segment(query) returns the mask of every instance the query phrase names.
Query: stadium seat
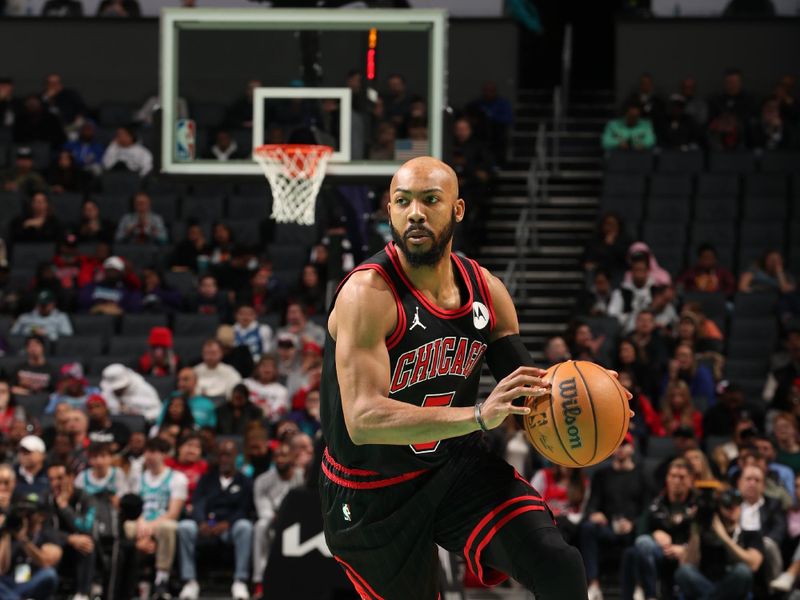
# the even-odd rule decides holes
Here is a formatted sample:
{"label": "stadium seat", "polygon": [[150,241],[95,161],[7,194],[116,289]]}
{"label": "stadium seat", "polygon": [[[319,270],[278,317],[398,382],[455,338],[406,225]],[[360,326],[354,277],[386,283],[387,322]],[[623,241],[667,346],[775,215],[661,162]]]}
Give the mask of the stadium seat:
{"label": "stadium seat", "polygon": [[148,336],[151,328],[159,326],[160,327],[168,326],[167,316],[164,314],[125,314],[121,316],[120,334],[123,336]]}
{"label": "stadium seat", "polygon": [[196,279],[194,273],[190,271],[166,271],[163,276],[165,284],[169,287],[176,290],[184,297],[188,296],[194,292],[196,288]]}
{"label": "stadium seat", "polygon": [[216,315],[177,313],[174,318],[174,325],[173,330],[174,336],[214,336],[217,328],[220,323],[219,317]]}
{"label": "stadium seat", "polygon": [[697,197],[717,197],[736,198],[739,193],[739,183],[738,176],[734,174],[722,173],[703,173],[698,176]]}
{"label": "stadium seat", "polygon": [[642,237],[645,242],[653,246],[667,246],[675,248],[682,248],[686,240],[686,226],[682,223],[672,223],[654,222],[647,220],[643,226]]}
{"label": "stadium seat", "polygon": [[663,150],[658,161],[658,171],[662,173],[678,173],[685,174],[698,173],[702,171],[704,167],[704,158],[702,152],[698,150],[683,151],[679,150]]}
{"label": "stadium seat", "polygon": [[743,202],[742,219],[748,221],[783,221],[787,219],[787,203],[785,197],[762,197],[749,195],[744,198]]}
{"label": "stadium seat", "polygon": [[761,160],[761,171],[771,173],[796,173],[800,172],[800,152],[765,152]]}
{"label": "stadium seat", "polygon": [[631,224],[637,223],[642,219],[644,212],[644,205],[642,197],[604,196],[600,200],[600,209],[601,213],[612,212],[620,216],[624,216],[626,223]]}
{"label": "stadium seat", "polygon": [[225,119],[226,113],[226,109],[225,105],[213,103],[198,103],[192,103],[190,110],[191,118],[195,120],[198,126],[215,128],[221,126]]}
{"label": "stadium seat", "polygon": [[101,336],[105,339],[110,338],[114,333],[116,326],[116,317],[111,315],[75,314],[71,314],[70,318],[72,322],[74,333],[81,336]]}
{"label": "stadium seat", "polygon": [[745,195],[750,196],[786,199],[788,192],[788,179],[785,174],[779,173],[754,173],[749,175],[745,179]]}
{"label": "stadium seat", "polygon": [[301,225],[290,223],[275,223],[275,242],[279,244],[297,244],[305,246],[311,246],[319,240],[316,226]]}
{"label": "stadium seat", "polygon": [[148,329],[137,335],[123,335],[112,337],[109,342],[108,352],[110,356],[134,356],[138,358],[148,348],[147,341],[147,336],[150,330]]}
{"label": "stadium seat", "polygon": [[147,192],[154,195],[167,194],[172,194],[180,196],[185,195],[188,190],[187,184],[181,181],[178,181],[173,178],[155,176],[150,175],[145,183],[145,188]]}
{"label": "stadium seat", "polygon": [[676,454],[676,449],[673,437],[662,437],[650,436],[647,443],[647,457],[664,460]]}
{"label": "stadium seat", "polygon": [[646,180],[645,175],[633,174],[611,173],[606,173],[604,177],[602,189],[603,191],[603,196],[635,197],[642,198],[645,192]]}
{"label": "stadium seat", "polygon": [[92,335],[75,335],[73,336],[63,336],[57,340],[55,347],[55,355],[62,357],[81,357],[81,359],[88,359],[104,352],[106,339],[102,336]]}
{"label": "stadium seat", "polygon": [[259,316],[259,322],[267,325],[274,331],[275,331],[282,326],[282,321],[283,315],[274,312]]}
{"label": "stadium seat", "polygon": [[734,304],[733,313],[735,318],[758,318],[774,314],[778,298],[778,294],[771,292],[737,292],[734,298]]}
{"label": "stadium seat", "polygon": [[730,340],[727,345],[727,359],[755,359],[762,358],[771,354],[774,350],[774,343],[770,340],[763,338],[757,338],[754,340],[748,340],[744,339]]}
{"label": "stadium seat", "polygon": [[112,171],[103,172],[100,178],[102,191],[107,194],[122,195],[126,195],[130,196],[137,192],[141,187],[141,177],[136,173],[125,171]]}
{"label": "stadium seat", "polygon": [[609,152],[606,158],[605,166],[606,172],[639,173],[648,173],[652,170],[653,164],[653,156],[652,152],[617,150]]}
{"label": "stadium seat", "polygon": [[164,254],[160,247],[152,244],[123,244],[119,243],[114,245],[114,253],[119,256],[123,257],[138,269],[150,267],[159,267],[161,256]]}
{"label": "stadium seat", "polygon": [[732,320],[730,334],[730,341],[733,342],[749,341],[755,343],[763,341],[763,344],[773,346],[778,337],[777,322],[774,317],[765,317],[747,318],[735,316]]}
{"label": "stadium seat", "polygon": [[[188,226],[186,222],[181,221],[177,221],[172,224],[171,233],[171,240],[176,244],[184,240],[186,236],[186,231]],[[204,222],[199,222],[198,224],[201,228],[206,238],[210,240],[212,224],[209,220]]]}
{"label": "stadium seat", "polygon": [[15,320],[15,318],[9,315],[0,315],[0,331],[3,335],[10,330]]}
{"label": "stadium seat", "polygon": [[50,203],[54,212],[62,223],[72,226],[77,226],[81,220],[81,213],[83,202],[83,196],[78,193],[65,192],[58,194],[52,194],[49,198]]}
{"label": "stadium seat", "polygon": [[259,222],[268,215],[270,200],[263,192],[259,195],[255,196],[248,196],[238,195],[230,197],[228,201],[228,217],[231,219],[250,219]]}
{"label": "stadium seat", "polygon": [[689,197],[692,193],[692,179],[691,175],[679,174],[664,174],[658,173],[651,176],[650,180],[649,191],[650,196],[655,197]]}
{"label": "stadium seat", "polygon": [[685,264],[685,254],[683,245],[677,246],[673,244],[663,245],[664,246],[654,245],[650,245],[651,250],[656,257],[661,267],[674,276],[676,276],[684,270]]}
{"label": "stadium seat", "polygon": [[194,333],[189,336],[181,336],[175,335],[173,343],[173,347],[175,352],[181,360],[184,365],[191,365],[195,361],[199,361],[201,357],[202,346],[205,341],[214,335],[198,335]]}
{"label": "stadium seat", "polygon": [[283,270],[290,270],[294,271],[294,279],[299,278],[299,271],[309,260],[309,252],[304,246],[280,244],[271,244],[268,248],[268,255],[274,266],[278,266]]}
{"label": "stadium seat", "polygon": [[236,243],[254,249],[261,247],[260,223],[260,219],[253,218],[249,220],[243,219],[228,219],[224,220],[225,224],[229,226],[233,234]]}
{"label": "stadium seat", "polygon": [[181,213],[182,220],[193,219],[200,221],[205,221],[212,222],[221,220],[223,216],[223,198],[220,196],[188,196],[183,199]]}
{"label": "stadium seat", "polygon": [[769,368],[769,360],[765,358],[760,360],[756,359],[728,359],[725,364],[724,371],[726,379],[735,382],[740,379],[762,377],[765,379]]}
{"label": "stadium seat", "polygon": [[707,455],[710,456],[716,448],[725,444],[726,444],[732,440],[731,436],[722,436],[708,435],[705,440],[705,446]]}
{"label": "stadium seat", "polygon": [[[0,191],[0,222],[8,223],[22,213],[22,197],[16,192]],[[5,237],[5,231],[1,234]]]}
{"label": "stadium seat", "polygon": [[683,293],[683,300],[684,304],[691,303],[700,303],[703,313],[708,317],[713,319],[720,318],[724,319],[727,315],[728,311],[727,306],[727,299],[724,293],[720,292],[708,292],[691,291]]}
{"label": "stadium seat", "polygon": [[152,211],[162,217],[167,225],[170,225],[178,219],[180,204],[180,199],[177,194],[167,193],[150,193]]}
{"label": "stadium seat", "polygon": [[[87,368],[91,375],[97,377],[101,376],[104,369],[111,364],[122,364],[133,368],[139,356],[143,351],[121,355],[111,353],[100,356],[94,356],[89,358]],[[144,340],[144,345],[146,348],[146,340]]]}
{"label": "stadium seat", "polygon": [[647,219],[652,222],[683,223],[687,223],[690,219],[690,212],[691,202],[689,197],[656,197],[652,196],[647,199],[646,204]]}
{"label": "stadium seat", "polygon": [[168,376],[160,377],[146,376],[145,379],[149,384],[153,386],[162,400],[169,398],[172,393],[176,388],[175,376]]}
{"label": "stadium seat", "polygon": [[11,263],[13,269],[36,269],[39,263],[45,262],[50,263],[54,255],[56,245],[48,243],[18,243],[13,248],[13,253]]}
{"label": "stadium seat", "polygon": [[104,193],[93,196],[93,199],[97,202],[99,209],[101,218],[106,219],[114,223],[118,223],[122,216],[131,212],[131,195],[111,194]]}
{"label": "stadium seat", "polygon": [[741,152],[711,152],[709,158],[709,171],[716,173],[751,173],[755,171],[755,157],[753,153],[749,151]]}
{"label": "stadium seat", "polygon": [[44,410],[49,402],[49,394],[45,393],[38,393],[40,394],[20,395],[16,395],[15,398],[17,404],[23,408],[28,419],[38,419],[44,414]]}
{"label": "stadium seat", "polygon": [[734,222],[738,213],[738,205],[736,199],[732,197],[712,197],[700,196],[695,200],[694,217],[695,221],[700,222]]}
{"label": "stadium seat", "polygon": [[126,426],[131,433],[147,433],[147,421],[142,415],[124,414],[118,414],[111,417],[112,422],[119,423]]}
{"label": "stadium seat", "polygon": [[98,110],[98,121],[102,126],[111,128],[129,125],[132,121],[135,110],[134,106],[129,104],[107,103],[100,106]]}
{"label": "stadium seat", "polygon": [[608,338],[612,339],[616,339],[619,334],[621,327],[618,320],[614,317],[602,316],[583,316],[579,319],[588,325],[595,336],[599,336],[604,335]]}
{"label": "stadium seat", "polygon": [[8,282],[7,286],[9,290],[19,291],[21,292],[29,290],[30,283],[35,274],[35,268],[27,268],[14,267],[12,264],[12,267],[8,274]]}

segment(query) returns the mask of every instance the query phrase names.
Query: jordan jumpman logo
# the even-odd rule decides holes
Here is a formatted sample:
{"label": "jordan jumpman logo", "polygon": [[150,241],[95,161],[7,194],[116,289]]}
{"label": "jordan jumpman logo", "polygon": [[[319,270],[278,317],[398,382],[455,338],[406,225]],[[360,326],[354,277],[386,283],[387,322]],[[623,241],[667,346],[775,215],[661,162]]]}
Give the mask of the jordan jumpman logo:
{"label": "jordan jumpman logo", "polygon": [[413,330],[415,328],[414,327],[418,326],[424,329],[426,329],[426,325],[422,324],[419,318],[419,308],[417,305],[415,315],[410,328],[409,327],[409,331]]}

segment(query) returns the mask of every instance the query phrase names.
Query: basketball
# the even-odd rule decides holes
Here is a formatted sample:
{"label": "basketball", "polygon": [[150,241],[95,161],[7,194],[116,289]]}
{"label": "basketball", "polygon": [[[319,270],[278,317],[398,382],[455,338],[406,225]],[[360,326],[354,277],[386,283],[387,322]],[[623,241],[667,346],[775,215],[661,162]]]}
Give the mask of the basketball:
{"label": "basketball", "polygon": [[530,441],[537,451],[553,463],[568,467],[584,467],[596,464],[607,458],[621,443],[628,430],[630,413],[626,390],[606,369],[592,362],[571,360],[554,365],[548,369],[545,378],[552,383],[551,395],[528,399],[527,405],[531,408],[531,413],[524,418],[525,430]]}

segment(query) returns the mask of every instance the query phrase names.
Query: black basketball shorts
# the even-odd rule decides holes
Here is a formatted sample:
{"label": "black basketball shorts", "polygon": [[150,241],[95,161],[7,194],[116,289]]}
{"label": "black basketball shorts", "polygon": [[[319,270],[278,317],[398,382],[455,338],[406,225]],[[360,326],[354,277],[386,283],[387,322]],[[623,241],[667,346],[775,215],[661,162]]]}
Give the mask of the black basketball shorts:
{"label": "black basketball shorts", "polygon": [[340,464],[326,451],[323,461],[320,485],[326,541],[331,551],[362,598],[368,600],[435,600],[439,598],[437,545],[465,557],[468,568],[484,585],[496,585],[508,577],[481,560],[496,534],[504,527],[523,527],[529,529],[534,544],[537,529],[554,527],[553,515],[538,492],[502,459],[478,447],[459,452],[439,468],[386,478],[375,472],[353,469]]}

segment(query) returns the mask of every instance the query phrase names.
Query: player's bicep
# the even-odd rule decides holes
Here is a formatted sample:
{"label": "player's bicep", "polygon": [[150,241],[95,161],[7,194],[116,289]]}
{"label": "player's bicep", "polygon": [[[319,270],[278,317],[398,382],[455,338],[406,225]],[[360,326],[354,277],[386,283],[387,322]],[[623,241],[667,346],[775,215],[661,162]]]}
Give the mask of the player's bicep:
{"label": "player's bicep", "polygon": [[360,414],[373,402],[388,395],[390,372],[389,354],[386,345],[386,338],[393,328],[397,319],[394,299],[388,288],[367,277],[356,278],[359,274],[353,276],[340,293],[336,303],[336,368],[345,422],[352,438],[357,431]]}
{"label": "player's bicep", "polygon": [[512,299],[507,289],[500,279],[493,275],[485,269],[482,269],[488,286],[495,312],[496,322],[495,327],[491,335],[492,341],[514,334],[519,334],[519,323],[515,307]]}

